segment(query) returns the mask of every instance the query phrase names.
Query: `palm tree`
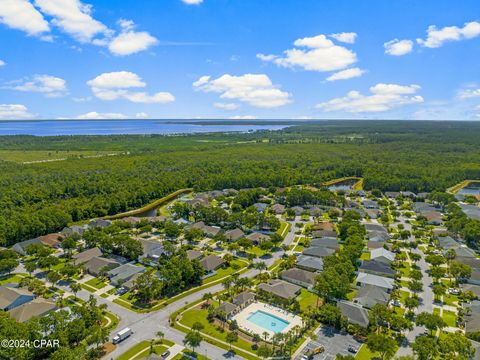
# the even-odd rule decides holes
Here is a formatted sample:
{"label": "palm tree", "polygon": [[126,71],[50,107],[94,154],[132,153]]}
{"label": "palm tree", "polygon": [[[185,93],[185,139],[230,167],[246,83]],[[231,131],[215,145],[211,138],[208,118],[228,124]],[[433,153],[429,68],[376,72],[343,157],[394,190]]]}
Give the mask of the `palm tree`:
{"label": "palm tree", "polygon": [[269,333],[265,331],[262,333],[262,334],[264,338],[265,343],[266,342],[269,336]]}
{"label": "palm tree", "polygon": [[80,283],[79,285],[78,283],[73,281],[73,282],[70,283],[69,286],[75,297],[75,298],[77,297],[76,295],[81,289]]}
{"label": "palm tree", "polygon": [[158,337],[160,341],[161,344],[162,342],[164,337],[164,333],[161,331],[157,331],[156,334],[157,338]]}
{"label": "palm tree", "polygon": [[208,292],[204,294],[203,293],[202,299],[207,302],[207,305],[210,305],[210,302],[213,298],[213,294],[209,292]]}
{"label": "palm tree", "polygon": [[233,282],[234,281],[232,277],[226,277],[222,282],[223,287],[227,290],[227,291],[230,296],[230,288]]}

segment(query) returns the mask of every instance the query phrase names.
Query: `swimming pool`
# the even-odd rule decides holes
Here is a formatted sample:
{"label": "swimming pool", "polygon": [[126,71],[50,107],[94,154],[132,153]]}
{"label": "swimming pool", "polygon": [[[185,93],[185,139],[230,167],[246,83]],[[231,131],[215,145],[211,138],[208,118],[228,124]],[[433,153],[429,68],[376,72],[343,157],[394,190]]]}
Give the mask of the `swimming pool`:
{"label": "swimming pool", "polygon": [[289,324],[289,322],[282,319],[273,315],[260,310],[259,310],[251,314],[246,319],[254,324],[272,332],[277,333],[282,332]]}

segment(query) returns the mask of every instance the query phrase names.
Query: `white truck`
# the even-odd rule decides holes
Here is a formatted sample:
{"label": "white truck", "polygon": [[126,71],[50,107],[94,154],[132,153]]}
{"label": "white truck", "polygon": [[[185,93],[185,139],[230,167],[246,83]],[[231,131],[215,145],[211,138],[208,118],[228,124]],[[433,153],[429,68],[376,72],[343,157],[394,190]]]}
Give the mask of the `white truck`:
{"label": "white truck", "polygon": [[114,344],[115,344],[119,343],[127,338],[134,333],[132,331],[130,328],[124,328],[117,333],[116,336],[113,337],[112,342]]}

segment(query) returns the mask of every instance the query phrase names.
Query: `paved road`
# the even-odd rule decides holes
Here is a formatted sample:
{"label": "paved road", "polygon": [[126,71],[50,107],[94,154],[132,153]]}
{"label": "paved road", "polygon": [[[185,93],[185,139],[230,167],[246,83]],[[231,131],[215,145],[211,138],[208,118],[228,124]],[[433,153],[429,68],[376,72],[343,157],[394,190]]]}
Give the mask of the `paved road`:
{"label": "paved road", "polygon": [[[106,304],[108,311],[113,313],[120,317],[119,326],[111,331],[110,336],[111,338],[121,329],[128,327],[132,329],[133,333],[129,338],[119,344],[116,349],[104,359],[115,359],[137,343],[155,338],[158,331],[162,331],[166,338],[178,344],[182,344],[185,334],[173,328],[169,324],[169,316],[186,305],[201,299],[206,292],[215,293],[223,290],[222,284],[218,284],[198,291],[170,304],[163,309],[150,313],[142,314],[131,311],[119,305],[97,295],[93,295],[97,300],[97,304]],[[211,359],[223,359],[226,351],[203,341],[196,351],[201,354]],[[296,236],[295,232],[299,229],[295,227],[295,223],[299,221],[300,217],[297,217],[294,221],[290,221],[291,227],[284,240],[283,244],[290,245]],[[256,259],[255,262],[264,261],[269,267],[283,255],[283,251],[278,251],[273,253],[271,257],[264,259]],[[83,289],[76,294],[81,300],[87,300],[93,294]],[[253,277],[260,272],[252,268],[240,276],[243,277]],[[15,272],[26,272],[21,263]],[[67,286],[59,284],[57,285],[67,292],[71,292]],[[229,359],[244,359],[237,355]],[[33,275],[38,275],[38,269]]]}
{"label": "paved road", "polygon": [[[416,313],[425,312],[433,313],[433,309],[434,295],[432,289],[432,279],[427,272],[429,269],[429,264],[425,261],[423,252],[418,249],[411,249],[412,253],[416,253],[421,255],[421,259],[417,263],[423,276],[422,281],[423,287],[422,291],[418,294],[420,301],[420,306],[416,309]],[[416,337],[425,333],[425,327],[415,325],[412,331],[406,332],[406,337],[407,341],[398,350],[396,355],[397,357],[401,356],[412,355],[412,350],[409,345],[410,344],[415,341]],[[410,237],[408,241],[415,241],[414,237]],[[405,221],[401,221],[402,224],[409,225]]]}

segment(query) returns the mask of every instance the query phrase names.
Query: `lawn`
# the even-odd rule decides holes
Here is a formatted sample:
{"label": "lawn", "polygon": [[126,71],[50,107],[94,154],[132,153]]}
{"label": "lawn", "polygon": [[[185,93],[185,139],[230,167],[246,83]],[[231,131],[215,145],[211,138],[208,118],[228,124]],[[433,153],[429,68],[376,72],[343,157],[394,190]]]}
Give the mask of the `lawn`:
{"label": "lawn", "polygon": [[82,288],[90,292],[94,292],[93,293],[97,291],[98,289],[88,285],[86,283],[82,283],[81,285],[80,283],[81,288]]}
{"label": "lawn", "polygon": [[279,229],[277,230],[277,234],[281,235],[284,238],[290,229],[291,227],[291,223],[287,222],[281,221],[281,225]]}
{"label": "lawn", "polygon": [[356,296],[358,292],[358,290],[354,288],[352,288],[350,292],[347,294],[347,298],[349,301],[353,301],[353,300]]}
{"label": "lawn", "polygon": [[361,346],[355,357],[355,359],[360,360],[367,360],[374,359],[374,358],[379,355],[376,353],[372,353],[365,344]]}
{"label": "lawn", "polygon": [[458,304],[459,299],[458,296],[446,293],[443,297],[443,302],[447,305],[453,306],[457,306]]}
{"label": "lawn", "polygon": [[247,252],[247,253],[251,253],[259,257],[263,256],[266,252],[258,247],[259,246],[254,246],[250,248],[249,248]]}
{"label": "lawn", "polygon": [[407,300],[410,296],[410,293],[405,291],[400,290],[399,292],[400,294],[400,299],[399,299],[402,304],[405,304],[406,298]]}
{"label": "lawn", "polygon": [[[191,328],[195,322],[200,322],[204,327],[204,329],[200,331],[205,334],[209,335],[219,340],[226,342],[226,337],[229,331],[225,331],[218,327],[208,322],[207,318],[208,312],[206,309],[202,309],[198,307],[194,307],[183,313],[180,323],[186,326]],[[232,344],[234,345],[251,352],[255,352],[251,348],[251,343],[248,342],[240,337],[239,337],[238,341]],[[228,329],[228,325],[226,325],[226,329]]]}
{"label": "lawn", "polygon": [[[209,360],[208,358],[201,354],[197,352],[194,354],[189,350],[185,350],[184,349],[183,354],[178,354],[172,359],[175,360],[179,360],[186,359],[190,360],[194,355],[197,360]],[[186,355],[188,356],[184,356],[184,354]]]}
{"label": "lawn", "polygon": [[443,320],[447,323],[447,326],[452,327],[456,327],[456,314],[450,311],[444,310],[443,313],[443,317],[442,315]]}
{"label": "lawn", "polygon": [[360,259],[363,260],[370,260],[371,254],[370,256],[370,252],[362,252]]}
{"label": "lawn", "polygon": [[19,283],[22,279],[24,277],[17,275],[19,274],[10,274],[12,275],[8,275],[0,277],[0,285],[4,285],[10,283]]}
{"label": "lawn", "polygon": [[[150,341],[142,341],[131,348],[118,357],[117,360],[127,360],[133,357],[136,359],[141,359],[147,357],[150,353]],[[163,345],[154,345],[153,350],[154,354],[160,355],[169,348]],[[143,352],[137,356],[134,356],[140,352]]]}
{"label": "lawn", "polygon": [[317,304],[317,298],[318,300],[318,304],[321,305],[322,303],[321,299],[315,294],[311,292],[306,289],[302,288],[300,294],[296,299],[299,303],[300,305],[300,311],[302,312],[306,311],[309,307],[314,308],[316,308]]}
{"label": "lawn", "polygon": [[[230,263],[232,264],[228,267],[223,267],[216,270],[216,274],[213,276],[206,278],[203,282],[203,284],[207,284],[227,276],[239,271],[244,268],[248,265],[245,261],[238,260],[234,260]],[[235,269],[231,266],[235,264],[239,268]]]}
{"label": "lawn", "polygon": [[100,289],[106,286],[107,284],[99,279],[98,278],[94,278],[84,283],[86,284],[93,287],[97,289]]}

